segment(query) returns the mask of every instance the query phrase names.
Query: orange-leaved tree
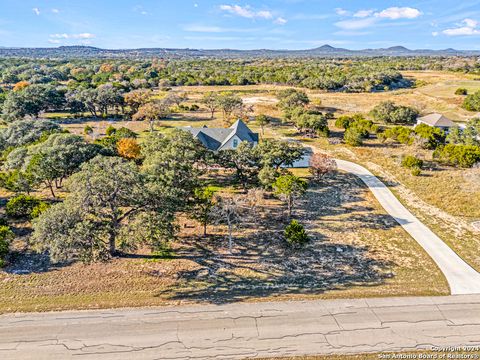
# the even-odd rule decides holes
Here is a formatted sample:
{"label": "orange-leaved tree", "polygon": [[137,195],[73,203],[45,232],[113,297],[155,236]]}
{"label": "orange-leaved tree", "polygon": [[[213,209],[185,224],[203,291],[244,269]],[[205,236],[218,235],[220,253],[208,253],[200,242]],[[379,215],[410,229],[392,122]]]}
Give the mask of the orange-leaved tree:
{"label": "orange-leaved tree", "polygon": [[141,148],[140,146],[134,138],[121,138],[117,143],[117,151],[120,156],[127,159],[138,159],[141,153]]}

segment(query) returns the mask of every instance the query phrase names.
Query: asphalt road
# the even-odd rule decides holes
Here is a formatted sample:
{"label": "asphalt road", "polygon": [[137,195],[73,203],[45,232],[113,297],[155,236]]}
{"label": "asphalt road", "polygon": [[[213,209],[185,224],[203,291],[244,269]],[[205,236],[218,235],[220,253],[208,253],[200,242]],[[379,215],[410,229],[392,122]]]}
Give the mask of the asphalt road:
{"label": "asphalt road", "polygon": [[76,311],[56,313],[13,314],[0,316],[0,360],[100,359],[104,360],[169,359],[243,359],[247,357],[395,351],[452,346],[469,346],[480,345],[480,295],[463,295],[446,297],[368,299],[265,303],[238,303],[219,306],[213,305],[185,307],[107,310],[101,311]]}
{"label": "asphalt road", "polygon": [[381,181],[365,168],[357,164],[342,160],[336,160],[339,169],[353,174],[357,176],[367,185],[384,209],[422,246],[438,266],[445,276],[449,284],[452,294],[480,294],[480,274],[461,258],[435,234],[409,211],[401,203]]}

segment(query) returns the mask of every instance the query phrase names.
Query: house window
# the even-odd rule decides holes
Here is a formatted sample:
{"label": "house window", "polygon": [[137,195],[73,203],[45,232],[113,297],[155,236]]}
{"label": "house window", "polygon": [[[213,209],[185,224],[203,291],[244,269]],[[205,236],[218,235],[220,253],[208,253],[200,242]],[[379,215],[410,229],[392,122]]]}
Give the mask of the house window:
{"label": "house window", "polygon": [[238,139],[234,139],[233,142],[233,148],[237,148],[238,146]]}

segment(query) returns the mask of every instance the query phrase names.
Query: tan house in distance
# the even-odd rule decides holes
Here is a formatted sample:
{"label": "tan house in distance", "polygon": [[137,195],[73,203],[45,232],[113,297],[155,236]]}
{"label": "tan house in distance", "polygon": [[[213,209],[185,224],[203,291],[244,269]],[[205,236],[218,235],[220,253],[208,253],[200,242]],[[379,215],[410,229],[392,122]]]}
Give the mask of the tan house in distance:
{"label": "tan house in distance", "polygon": [[452,121],[443,115],[438,113],[433,113],[419,118],[417,118],[417,125],[421,124],[425,124],[434,127],[438,128],[447,132],[448,132],[450,128],[451,128],[457,125]]}

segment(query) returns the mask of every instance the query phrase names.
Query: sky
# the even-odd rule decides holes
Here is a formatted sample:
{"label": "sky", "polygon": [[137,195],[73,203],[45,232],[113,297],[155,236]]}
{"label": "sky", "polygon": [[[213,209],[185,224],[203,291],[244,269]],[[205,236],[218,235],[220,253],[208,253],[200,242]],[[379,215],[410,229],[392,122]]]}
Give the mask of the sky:
{"label": "sky", "polygon": [[240,2],[224,0],[0,0],[0,47],[53,47],[65,45],[86,45],[109,49],[153,47],[217,49],[222,48],[247,49],[308,49],[327,44],[351,49],[378,48],[401,45],[413,49],[427,48],[434,49],[480,49],[480,1],[426,0],[367,1],[363,0],[253,0]]}

